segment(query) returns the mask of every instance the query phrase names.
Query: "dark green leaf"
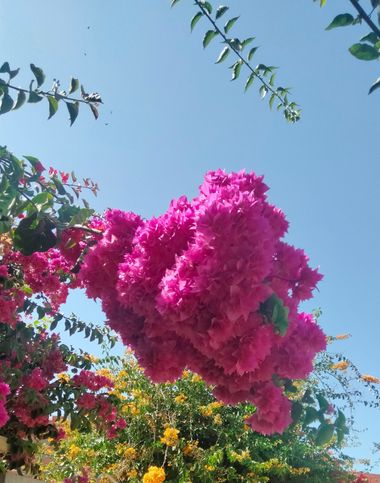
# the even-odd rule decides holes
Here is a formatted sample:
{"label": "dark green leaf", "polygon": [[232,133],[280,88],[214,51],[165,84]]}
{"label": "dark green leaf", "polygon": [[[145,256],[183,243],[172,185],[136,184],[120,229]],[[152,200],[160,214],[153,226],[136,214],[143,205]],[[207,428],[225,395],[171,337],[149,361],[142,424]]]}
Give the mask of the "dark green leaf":
{"label": "dark green leaf", "polygon": [[12,70],[9,72],[9,76],[11,80],[12,79],[17,76],[20,70],[19,67],[18,69]]}
{"label": "dark green leaf", "polygon": [[31,62],[30,67],[35,77],[37,82],[37,86],[39,87],[44,83],[45,79],[45,75],[42,69],[36,66],[32,63]]}
{"label": "dark green leaf", "polygon": [[300,419],[303,412],[303,406],[301,402],[295,401],[292,406],[291,414],[293,422],[293,423],[297,423]]}
{"label": "dark green leaf", "polygon": [[255,77],[256,77],[254,73],[251,73],[246,82],[244,90],[247,91],[249,87],[253,84]]}
{"label": "dark green leaf", "polygon": [[70,83],[69,94],[70,94],[74,92],[79,89],[80,84],[78,79],[74,78],[72,78]]}
{"label": "dark green leaf", "polygon": [[327,401],[325,397],[319,394],[316,397],[318,401],[320,409],[322,412],[326,412],[329,406],[329,402]]}
{"label": "dark green leaf", "polygon": [[326,30],[330,30],[334,28],[347,26],[352,25],[354,21],[354,17],[350,14],[346,13],[344,14],[340,14],[336,16],[330,24],[326,28]]}
{"label": "dark green leaf", "polygon": [[253,57],[253,56],[257,50],[259,48],[257,47],[253,47],[249,52],[248,56],[248,60],[251,61],[251,60]]}
{"label": "dark green leaf", "polygon": [[11,72],[10,66],[8,62],[4,62],[0,68],[0,73],[8,73],[9,75],[10,70]]}
{"label": "dark green leaf", "polygon": [[180,0],[172,0],[171,3],[171,7],[175,6],[178,2],[179,3]]}
{"label": "dark green leaf", "polygon": [[40,102],[43,98],[43,97],[39,95],[34,91],[30,91],[28,101],[26,102],[31,103],[35,103]]}
{"label": "dark green leaf", "polygon": [[226,34],[228,33],[237,21],[239,18],[240,17],[235,17],[227,21],[224,27],[224,30]]}
{"label": "dark green leaf", "polygon": [[89,105],[92,112],[96,120],[98,119],[99,115],[98,109],[91,103]]}
{"label": "dark green leaf", "polygon": [[212,40],[214,38],[219,34],[217,32],[213,30],[208,30],[210,31],[207,31],[204,37],[203,42],[203,47],[206,48]]}
{"label": "dark green leaf", "polygon": [[209,15],[211,15],[212,11],[212,6],[210,2],[206,1],[202,1],[202,5],[204,9],[208,12]]}
{"label": "dark green leaf", "polygon": [[7,93],[6,92],[2,98],[2,100],[0,110],[0,114],[4,114],[8,112],[13,108],[14,102],[10,95]]}
{"label": "dark green leaf", "polygon": [[72,103],[66,102],[66,105],[69,112],[70,120],[70,125],[73,125],[78,115],[79,111],[79,102]]}
{"label": "dark green leaf", "polygon": [[368,42],[373,44],[374,45],[380,40],[378,36],[373,32],[372,32],[367,35],[361,38],[360,41],[363,42]]}
{"label": "dark green leaf", "polygon": [[49,115],[48,119],[49,119],[57,112],[58,108],[58,102],[56,98],[52,96],[48,96],[49,108]]}
{"label": "dark green leaf", "polygon": [[13,110],[19,109],[26,101],[26,95],[24,91],[19,91],[17,99],[15,104],[13,108]]}
{"label": "dark green leaf", "polygon": [[319,415],[317,410],[313,407],[308,407],[306,410],[304,419],[303,420],[304,427],[315,421],[319,419]]}
{"label": "dark green leaf", "polygon": [[380,88],[380,76],[371,86],[369,90],[368,94],[370,94],[376,90],[376,89]]}
{"label": "dark green leaf", "polygon": [[229,7],[227,6],[219,6],[216,12],[216,19],[218,19],[220,18],[228,11]]}
{"label": "dark green leaf", "polygon": [[332,424],[322,424],[319,428],[316,435],[315,441],[316,445],[320,446],[325,444],[329,442],[333,436],[334,432],[334,425]]}
{"label": "dark green leaf", "polygon": [[374,60],[380,57],[380,55],[379,51],[375,48],[367,44],[359,43],[352,45],[349,49],[350,53],[355,57],[360,60],[371,61],[369,60]]}
{"label": "dark green leaf", "polygon": [[193,30],[200,19],[203,15],[203,13],[201,12],[197,12],[194,16],[191,21],[191,31],[193,31]]}
{"label": "dark green leaf", "polygon": [[230,50],[229,47],[226,46],[221,52],[216,62],[215,63],[217,64],[222,62],[226,59],[229,54]]}

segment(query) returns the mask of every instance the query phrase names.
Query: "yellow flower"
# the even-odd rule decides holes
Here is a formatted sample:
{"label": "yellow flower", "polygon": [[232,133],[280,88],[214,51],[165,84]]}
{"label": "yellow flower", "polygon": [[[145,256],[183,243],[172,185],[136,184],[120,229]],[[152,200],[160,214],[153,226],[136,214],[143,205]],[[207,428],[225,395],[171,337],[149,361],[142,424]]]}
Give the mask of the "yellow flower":
{"label": "yellow flower", "polygon": [[100,370],[96,371],[96,374],[106,377],[112,380],[113,380],[113,376],[111,371],[108,369],[104,368],[102,369],[98,369]]}
{"label": "yellow flower", "polygon": [[66,373],[62,372],[62,373],[57,374],[57,379],[63,382],[69,382],[70,380],[70,376]]}
{"label": "yellow flower", "polygon": [[167,445],[168,446],[173,447],[177,444],[178,440],[178,438],[179,430],[176,429],[171,427],[167,427],[164,432],[164,436],[160,438],[162,443]]}
{"label": "yellow flower", "polygon": [[210,472],[215,470],[215,467],[211,465],[205,465],[205,469]]}
{"label": "yellow flower", "polygon": [[245,424],[243,426],[243,430],[246,431],[250,430],[251,429],[249,425]]}
{"label": "yellow flower", "polygon": [[130,470],[127,474],[127,475],[129,478],[133,478],[137,477],[138,473],[136,469],[134,469]]}
{"label": "yellow flower", "polygon": [[331,364],[331,369],[338,370],[346,370],[349,366],[349,365],[348,361],[344,361],[344,360],[332,365]]}
{"label": "yellow flower", "polygon": [[202,379],[198,374],[194,374],[192,377],[192,382],[198,382],[202,381]]}
{"label": "yellow flower", "polygon": [[145,473],[143,477],[143,483],[161,483],[165,481],[165,472],[163,468],[160,468],[155,466],[151,466],[148,468],[148,472]]}
{"label": "yellow flower", "polygon": [[69,448],[69,449],[68,453],[71,458],[76,458],[80,452],[82,450],[79,447],[74,444],[71,444]]}
{"label": "yellow flower", "polygon": [[129,460],[132,460],[136,458],[137,456],[137,452],[135,448],[131,447],[127,447],[124,451],[124,457]]}
{"label": "yellow flower", "polygon": [[183,394],[180,394],[174,398],[174,400],[177,404],[181,404],[186,401],[187,397]]}
{"label": "yellow flower", "polygon": [[200,406],[199,409],[202,415],[206,417],[208,417],[212,415],[212,408],[211,408],[208,406]]}
{"label": "yellow flower", "polygon": [[188,442],[185,447],[184,446],[183,452],[185,456],[190,456],[195,453],[198,448],[199,441],[195,441],[193,442]]}
{"label": "yellow flower", "polygon": [[363,380],[366,382],[375,384],[379,384],[380,383],[380,379],[374,376],[370,375],[362,375],[361,378]]}
{"label": "yellow flower", "polygon": [[87,354],[83,357],[93,363],[97,363],[99,362],[99,358],[96,357],[90,354]]}
{"label": "yellow flower", "polygon": [[191,374],[190,371],[186,370],[184,370],[182,374],[183,379],[184,378],[186,378],[190,377]]}
{"label": "yellow flower", "polygon": [[214,416],[214,424],[218,425],[222,425],[222,419],[220,414],[218,414]]}

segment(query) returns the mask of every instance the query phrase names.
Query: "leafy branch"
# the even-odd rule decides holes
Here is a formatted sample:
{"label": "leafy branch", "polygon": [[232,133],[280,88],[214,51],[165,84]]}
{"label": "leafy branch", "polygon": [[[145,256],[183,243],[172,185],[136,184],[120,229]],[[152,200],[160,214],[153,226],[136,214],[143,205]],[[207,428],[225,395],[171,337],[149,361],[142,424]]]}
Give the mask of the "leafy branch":
{"label": "leafy branch", "polygon": [[[228,34],[237,21],[239,17],[230,18],[225,24],[223,28],[219,27],[217,21],[229,10],[229,6],[219,6],[215,14],[215,18],[212,17],[213,8],[210,2],[202,0],[194,0],[194,5],[198,7],[198,11],[191,20],[191,31],[203,16],[210,22],[213,28],[205,33],[203,40],[203,47],[206,48],[215,37],[219,37],[225,46],[221,52],[216,62],[218,64],[226,60],[229,54],[233,53],[237,59],[231,67],[232,71],[232,81],[236,80],[240,76],[243,66],[247,69],[249,74],[245,84],[245,92],[252,86],[253,82],[257,79],[261,84],[259,92],[262,99],[269,93],[269,105],[271,109],[276,100],[279,101],[277,109],[282,110],[286,119],[291,122],[297,122],[300,118],[300,110],[295,102],[290,102],[288,98],[290,88],[275,87],[275,75],[274,71],[277,67],[260,64],[253,68],[250,63],[258,47],[251,47],[246,58],[243,55],[243,51],[247,45],[251,44],[255,38],[251,37],[241,41],[237,38],[230,38]],[[177,4],[180,0],[171,0],[171,7]]]}
{"label": "leafy branch", "polygon": [[[380,0],[371,0],[372,9],[371,13],[367,13],[358,0],[349,0],[350,4],[353,6],[357,13],[356,17],[350,13],[344,13],[337,15],[327,27],[326,30],[331,30],[335,28],[355,25],[360,24],[364,21],[371,29],[370,33],[361,38],[359,42],[354,44],[349,48],[349,52],[356,58],[360,60],[367,61],[376,60],[380,58],[380,29],[370,17],[376,8],[380,12]],[[380,77],[378,77],[371,86],[368,93],[370,94],[380,87]],[[325,5],[326,0],[320,2],[321,6]],[[380,14],[379,16],[379,25],[380,23]]]}
{"label": "leafy branch", "polygon": [[[30,68],[35,78],[29,83],[29,89],[18,87],[10,83],[18,74],[20,70],[19,68],[12,70],[8,62],[4,62],[0,68],[0,74],[8,74],[8,80],[0,79],[0,97],[1,101],[0,110],[0,114],[4,114],[18,109],[26,103],[37,103],[46,98],[49,108],[49,119],[55,115],[58,110],[60,101],[64,102],[68,110],[70,121],[70,126],[74,123],[79,113],[79,108],[80,104],[84,104],[88,105],[96,120],[99,117],[98,106],[102,101],[99,93],[86,93],[85,89],[78,79],[72,78],[67,92],[60,89],[60,82],[55,78],[51,90],[42,90],[41,88],[45,81],[45,75],[42,69],[30,63]],[[17,98],[14,100],[9,93],[9,89],[17,92]],[[81,97],[73,97],[72,94],[80,89]],[[33,86],[36,81],[36,87]]]}

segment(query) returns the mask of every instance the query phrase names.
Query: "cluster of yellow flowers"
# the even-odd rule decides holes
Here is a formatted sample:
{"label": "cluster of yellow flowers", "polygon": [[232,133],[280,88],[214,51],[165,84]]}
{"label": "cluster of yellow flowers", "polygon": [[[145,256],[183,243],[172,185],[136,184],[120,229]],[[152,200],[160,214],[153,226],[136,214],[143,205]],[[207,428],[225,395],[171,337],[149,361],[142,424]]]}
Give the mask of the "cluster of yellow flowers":
{"label": "cluster of yellow flowers", "polygon": [[251,459],[251,456],[249,450],[245,449],[247,450],[242,451],[239,453],[232,451],[231,450],[230,455],[233,461],[236,461],[240,463]]}
{"label": "cluster of yellow flowers", "polygon": [[211,403],[206,406],[200,406],[199,409],[202,415],[206,417],[209,417],[213,415],[213,412],[223,406],[223,403],[216,401]]}
{"label": "cluster of yellow flowers", "polygon": [[179,430],[176,429],[171,427],[167,427],[164,432],[163,438],[162,436],[160,440],[160,441],[170,447],[175,447],[178,442],[178,438]]}
{"label": "cluster of yellow flowers", "polygon": [[165,477],[166,477],[164,469],[156,466],[151,466],[147,469],[149,470],[144,474],[143,479],[143,483],[161,483],[165,481]]}

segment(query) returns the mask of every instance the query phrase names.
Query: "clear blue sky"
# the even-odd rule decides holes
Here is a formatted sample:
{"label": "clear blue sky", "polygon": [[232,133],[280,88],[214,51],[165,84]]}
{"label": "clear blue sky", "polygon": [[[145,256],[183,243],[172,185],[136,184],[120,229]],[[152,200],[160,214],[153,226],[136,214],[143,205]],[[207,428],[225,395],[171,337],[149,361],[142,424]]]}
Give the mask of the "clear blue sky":
{"label": "clear blue sky", "polygon": [[[264,175],[270,187],[270,199],[284,210],[290,222],[289,241],[306,250],[314,266],[320,266],[325,278],[308,309],[319,306],[323,309],[322,325],[328,334],[351,333],[353,337],[339,346],[364,372],[380,376],[379,352],[380,324],[378,307],[379,295],[379,212],[380,158],[378,145],[380,92],[367,96],[368,85],[380,74],[379,63],[356,61],[346,49],[368,31],[363,27],[323,31],[335,14],[349,10],[349,1],[331,0],[323,10],[311,1],[229,0],[232,14],[241,14],[241,19],[234,29],[239,37],[256,35],[260,47],[255,61],[280,66],[278,79],[281,84],[293,86],[293,97],[302,105],[304,119],[297,125],[288,125],[276,111],[270,112],[266,103],[260,101],[256,87],[244,95],[241,80],[231,84],[227,65],[213,65],[221,46],[215,40],[205,52],[200,44],[206,26],[200,22],[192,36],[188,24],[194,10],[191,0],[181,0],[180,5],[171,11],[168,0],[67,1],[59,5],[47,0],[3,0],[0,30],[3,61],[9,61],[12,67],[23,67],[17,82],[25,86],[32,77],[27,65],[31,62],[44,67],[48,79],[58,78],[63,86],[72,75],[80,78],[88,91],[99,91],[104,101],[99,120],[95,122],[89,112],[82,112],[74,126],[70,129],[65,109],[48,122],[46,103],[25,107],[0,119],[1,141],[17,154],[37,155],[45,165],[91,177],[99,182],[102,192],[92,205],[100,211],[110,206],[135,211],[147,217],[160,214],[172,199],[181,194],[194,195],[205,171],[220,167],[230,170],[248,169]],[[359,410],[358,426],[370,428],[361,438],[363,445],[350,452],[361,457],[369,456],[371,440],[378,440],[379,411]],[[72,297],[69,306],[86,318],[103,320],[100,310],[77,294]]]}

